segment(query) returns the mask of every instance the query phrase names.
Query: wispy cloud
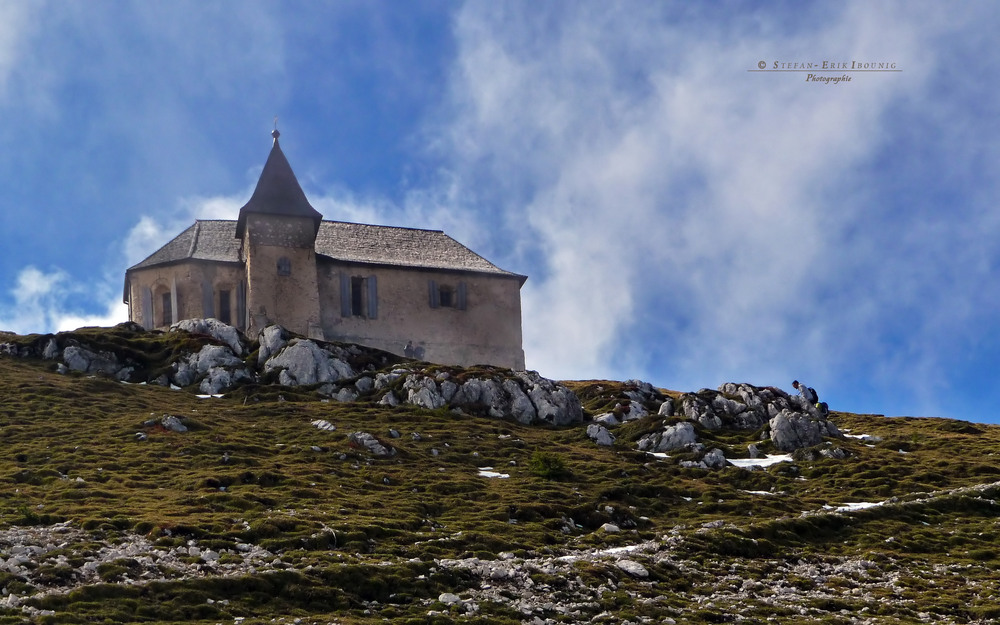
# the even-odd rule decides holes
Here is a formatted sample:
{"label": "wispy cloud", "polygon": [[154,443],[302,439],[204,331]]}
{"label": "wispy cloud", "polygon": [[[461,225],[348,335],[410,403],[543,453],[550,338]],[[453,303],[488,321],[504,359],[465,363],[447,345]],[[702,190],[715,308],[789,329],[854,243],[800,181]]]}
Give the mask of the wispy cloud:
{"label": "wispy cloud", "polygon": [[[920,16],[901,7],[855,3],[824,13],[823,20],[777,26],[769,19],[714,23],[709,17],[616,5],[538,7],[467,5],[456,21],[460,48],[453,78],[449,128],[452,164],[469,195],[498,205],[507,217],[507,234],[533,241],[522,257],[542,262],[523,291],[528,365],[558,377],[595,376],[630,370],[682,388],[751,377],[758,383],[775,383],[797,373],[834,385],[839,377],[846,384],[859,358],[879,358],[872,344],[897,333],[900,308],[916,312],[915,337],[902,343],[887,338],[883,350],[895,371],[884,380],[906,380],[910,391],[927,388],[949,356],[932,336],[946,326],[948,336],[961,331],[962,318],[920,310],[928,294],[927,274],[946,280],[928,251],[967,249],[967,234],[997,221],[984,214],[968,215],[974,222],[929,229],[907,219],[907,208],[878,195],[885,182],[876,176],[906,174],[878,160],[892,159],[894,144],[914,131],[892,118],[916,99],[957,97],[938,93],[936,48],[956,37],[954,19],[932,4]],[[853,75],[849,85],[806,85],[804,75],[747,73],[760,60],[890,60],[906,70],[899,74]],[[981,301],[972,282],[950,275],[947,289],[969,302]],[[484,198],[472,186],[493,179],[495,195]],[[928,131],[945,132],[945,118],[912,120],[935,123]],[[930,190],[934,184],[920,179],[907,182]]]}
{"label": "wispy cloud", "polygon": [[[127,312],[120,301],[106,299],[109,295],[106,289],[102,288],[94,294],[92,285],[75,283],[66,272],[56,269],[47,272],[28,265],[16,275],[14,287],[9,291],[13,301],[11,306],[0,307],[0,329],[21,333],[42,333],[74,329],[84,326],[109,326],[127,319]],[[92,299],[95,295],[104,298],[107,303],[104,314],[93,314],[85,311],[94,307]]]}

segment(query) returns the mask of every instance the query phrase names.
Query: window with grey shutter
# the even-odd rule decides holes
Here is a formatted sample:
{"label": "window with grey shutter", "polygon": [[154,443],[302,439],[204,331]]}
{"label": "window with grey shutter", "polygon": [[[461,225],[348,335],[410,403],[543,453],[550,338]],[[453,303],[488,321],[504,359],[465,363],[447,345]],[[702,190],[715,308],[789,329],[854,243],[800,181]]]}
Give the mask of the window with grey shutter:
{"label": "window with grey shutter", "polygon": [[438,286],[435,280],[429,280],[428,284],[429,304],[431,308],[439,308],[439,295]]}
{"label": "window with grey shutter", "polygon": [[367,316],[371,319],[376,319],[378,315],[377,282],[376,275],[372,275],[367,278],[368,300],[368,307]]}
{"label": "window with grey shutter", "polygon": [[352,315],[352,295],[351,288],[352,282],[350,277],[345,273],[340,273],[340,280],[341,312],[342,317],[348,317]]}
{"label": "window with grey shutter", "polygon": [[214,298],[213,287],[210,281],[204,280],[202,283],[202,298],[203,318],[210,318],[215,317],[214,304]]}
{"label": "window with grey shutter", "polygon": [[153,314],[153,300],[151,288],[143,287],[142,292],[141,306],[142,324],[145,329],[150,330],[154,328],[155,324]]}
{"label": "window with grey shutter", "polygon": [[465,281],[458,283],[456,307],[460,310],[467,310],[467,287]]}

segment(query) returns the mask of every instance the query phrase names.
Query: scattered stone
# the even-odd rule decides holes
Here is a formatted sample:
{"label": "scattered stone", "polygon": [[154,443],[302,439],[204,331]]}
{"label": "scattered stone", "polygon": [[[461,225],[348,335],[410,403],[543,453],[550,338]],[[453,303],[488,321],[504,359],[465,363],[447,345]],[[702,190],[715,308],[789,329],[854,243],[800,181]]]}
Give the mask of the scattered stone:
{"label": "scattered stone", "polygon": [[379,442],[374,436],[366,432],[354,432],[348,435],[349,442],[354,446],[366,449],[374,455],[380,457],[386,457],[395,455],[396,450]]}
{"label": "scattered stone", "polygon": [[455,604],[460,602],[461,600],[459,596],[452,593],[446,593],[439,594],[438,601],[450,605]]}
{"label": "scattered stone", "polygon": [[634,577],[645,578],[649,576],[649,573],[647,569],[639,563],[632,560],[618,560],[615,564],[616,567],[628,574]]}
{"label": "scattered stone", "polygon": [[607,427],[613,427],[617,426],[621,424],[621,422],[612,411],[608,413],[603,413],[595,417],[594,416],[594,421],[603,425]]}
{"label": "scattered stone", "polygon": [[166,429],[171,431],[180,433],[187,432],[188,428],[183,424],[180,418],[172,415],[164,415],[161,421],[161,425]]}
{"label": "scattered stone", "polygon": [[615,437],[602,425],[595,423],[589,424],[586,431],[588,436],[597,444],[603,446],[612,446],[615,441]]}

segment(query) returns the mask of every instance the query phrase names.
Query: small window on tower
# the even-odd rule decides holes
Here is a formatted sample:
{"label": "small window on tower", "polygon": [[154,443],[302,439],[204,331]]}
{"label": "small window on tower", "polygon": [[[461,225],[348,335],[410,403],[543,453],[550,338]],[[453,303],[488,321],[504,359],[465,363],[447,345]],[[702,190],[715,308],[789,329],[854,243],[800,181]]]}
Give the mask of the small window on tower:
{"label": "small window on tower", "polygon": [[280,276],[291,276],[291,262],[289,258],[285,257],[280,257],[277,262],[277,274]]}

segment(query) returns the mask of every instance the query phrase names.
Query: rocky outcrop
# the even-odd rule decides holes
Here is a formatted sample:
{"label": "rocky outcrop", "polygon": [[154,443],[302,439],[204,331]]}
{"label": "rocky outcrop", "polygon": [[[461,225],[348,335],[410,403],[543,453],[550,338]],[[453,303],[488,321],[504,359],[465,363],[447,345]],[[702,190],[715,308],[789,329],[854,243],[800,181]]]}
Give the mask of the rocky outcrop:
{"label": "rocky outcrop", "polygon": [[216,394],[241,382],[253,379],[253,373],[228,345],[204,345],[197,353],[187,354],[174,363],[170,377],[172,383],[180,387],[186,387],[200,381],[199,390],[206,394]]}
{"label": "rocky outcrop", "polygon": [[[583,410],[578,397],[563,385],[541,377],[535,372],[511,372],[497,368],[490,376],[476,376],[457,381],[447,371],[432,376],[422,370],[397,369],[389,373],[376,375],[373,386],[381,394],[380,403],[387,405],[409,404],[428,409],[449,408],[472,414],[497,418],[511,418],[523,424],[544,424],[562,426],[583,422]],[[400,386],[397,381],[402,378],[403,382]]]}
{"label": "rocky outcrop", "polygon": [[[105,374],[121,380],[128,380],[133,368],[124,366],[113,353],[105,351],[94,351],[75,344],[66,347],[63,351],[63,360],[68,370],[91,374]],[[53,353],[49,343],[43,353]]]}
{"label": "rocky outcrop", "polygon": [[644,436],[637,442],[639,451],[660,452],[667,452],[688,447],[697,444],[697,436],[693,424],[689,422],[683,422],[668,426],[661,431]]}
{"label": "rocky outcrop", "polygon": [[[658,414],[663,417],[673,415],[675,406],[678,414],[663,421],[662,429],[639,438],[637,445],[640,451],[665,452],[680,449],[696,449],[697,429],[711,431],[723,429],[761,430],[762,438],[770,439],[778,450],[787,452],[820,444],[827,437],[841,438],[839,430],[828,418],[798,396],[790,396],[779,389],[768,387],[757,387],[747,384],[725,383],[716,390],[706,389],[684,394],[675,402],[668,398],[663,401]],[[696,466],[703,464],[709,468],[725,467],[724,459],[706,456],[707,461],[684,461]],[[677,416],[685,418],[684,422],[676,423]]]}
{"label": "rocky outcrop", "polygon": [[841,437],[841,434],[834,424],[828,420],[814,414],[792,411],[786,408],[770,420],[770,438],[778,449],[787,452],[820,444],[825,437]]}
{"label": "rocky outcrop", "polygon": [[333,345],[321,347],[314,341],[306,339],[293,339],[276,354],[265,361],[262,372],[266,375],[278,371],[278,383],[285,386],[309,385],[336,381],[346,378],[354,377],[355,373],[348,361],[343,349]]}
{"label": "rocky outcrop", "polygon": [[189,333],[209,336],[219,342],[229,346],[233,353],[237,356],[243,356],[246,351],[246,340],[237,329],[214,318],[206,319],[186,319],[171,325],[170,331],[185,331]]}

